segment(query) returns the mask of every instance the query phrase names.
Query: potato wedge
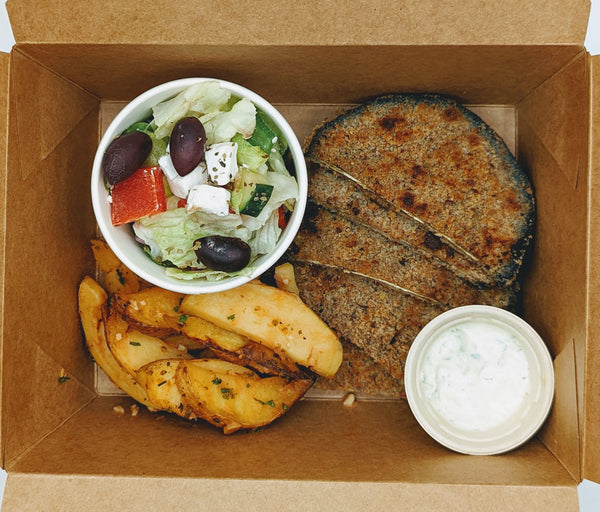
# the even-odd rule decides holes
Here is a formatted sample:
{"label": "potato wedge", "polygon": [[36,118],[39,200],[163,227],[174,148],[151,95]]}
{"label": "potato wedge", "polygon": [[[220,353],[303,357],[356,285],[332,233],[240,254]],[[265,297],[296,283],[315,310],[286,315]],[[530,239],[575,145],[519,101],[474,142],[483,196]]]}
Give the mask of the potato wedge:
{"label": "potato wedge", "polygon": [[232,363],[217,359],[195,359],[180,362],[176,374],[176,381],[184,403],[188,405],[195,415],[222,429],[224,433],[229,434],[241,429],[253,429],[270,423],[282,415],[310,388],[312,381],[296,380],[287,380],[280,377],[270,377],[262,378],[251,370]]}
{"label": "potato wedge", "polygon": [[190,418],[191,410],[187,405],[183,403],[181,394],[176,383],[176,372],[181,359],[163,359],[148,363],[140,368],[136,373],[136,379],[145,390],[151,403],[156,408],[165,411],[174,413],[184,418]]}
{"label": "potato wedge", "polygon": [[122,314],[127,322],[141,332],[163,338],[164,341],[173,346],[169,339],[180,333],[186,348],[191,350],[206,348],[212,350],[216,356],[228,361],[252,368],[258,372],[292,378],[305,378],[307,373],[298,368],[293,361],[285,356],[274,353],[271,349],[250,340],[246,337],[222,328],[202,318],[186,315],[179,312],[184,295],[152,287],[132,294],[116,294],[111,297],[111,304]]}
{"label": "potato wedge", "polygon": [[151,405],[145,391],[133,377],[130,373],[125,370],[114,357],[110,351],[107,343],[103,318],[103,312],[106,308],[107,295],[104,289],[91,277],[85,277],[80,284],[78,292],[79,313],[87,347],[95,361],[115,385],[143,405]]}
{"label": "potato wedge", "polygon": [[203,318],[224,329],[232,331],[264,345],[277,352],[282,351],[298,364],[308,367],[321,376],[328,378],[333,377],[341,364],[343,352],[341,343],[331,329],[307,306],[294,294],[274,287],[251,283],[229,290],[212,294],[190,295],[185,297],[180,307],[181,312],[188,315]]}
{"label": "potato wedge", "polygon": [[100,271],[105,274],[119,267],[122,263],[104,240],[97,239],[93,239],[90,243],[97,264]]}
{"label": "potato wedge", "polygon": [[208,321],[194,316],[188,316],[182,328],[182,333],[192,339],[196,339],[198,343],[211,350],[218,358],[244,366],[250,367],[254,370],[264,374],[277,375],[288,378],[308,378],[307,372],[302,370],[288,357],[284,354],[278,354],[264,345],[254,342],[243,336],[223,329]]}
{"label": "potato wedge", "polygon": [[166,343],[159,338],[142,333],[130,327],[124,318],[117,311],[109,311],[105,319],[106,336],[109,348],[114,357],[126,371],[135,377],[137,370],[148,363],[162,359],[189,359],[193,357],[184,350],[180,350]]}
{"label": "potato wedge", "polygon": [[305,368],[297,365],[285,353],[277,353],[266,346],[256,342],[249,341],[244,346],[234,351],[229,351],[223,350],[218,346],[206,341],[206,346],[210,349],[217,358],[250,368],[255,371],[265,375],[279,376],[290,379],[310,379],[315,380],[315,375]]}
{"label": "potato wedge", "polygon": [[295,277],[294,267],[291,263],[287,262],[275,267],[274,272],[274,277],[276,284],[277,288],[287,291],[295,295],[299,295],[299,291]]}
{"label": "potato wedge", "polygon": [[159,337],[179,332],[184,318],[179,311],[179,306],[185,295],[155,287],[149,287],[134,293],[116,293],[111,298],[111,304],[124,315],[129,323],[134,323],[139,331]]}
{"label": "potato wedge", "polygon": [[182,333],[191,338],[199,340],[201,342],[209,342],[212,346],[216,346],[223,350],[235,352],[239,350],[250,342],[248,338],[222,328],[207,320],[194,316],[184,315],[185,319],[181,329]]}
{"label": "potato wedge", "polygon": [[123,265],[104,240],[95,239],[91,241],[91,247],[99,269],[104,277],[104,287],[111,293],[132,293],[138,291],[142,285],[142,281],[124,265]]}
{"label": "potato wedge", "polygon": [[107,290],[108,290],[112,293],[132,293],[138,291],[141,285],[138,277],[133,272],[123,265],[122,265],[104,275],[104,284]]}

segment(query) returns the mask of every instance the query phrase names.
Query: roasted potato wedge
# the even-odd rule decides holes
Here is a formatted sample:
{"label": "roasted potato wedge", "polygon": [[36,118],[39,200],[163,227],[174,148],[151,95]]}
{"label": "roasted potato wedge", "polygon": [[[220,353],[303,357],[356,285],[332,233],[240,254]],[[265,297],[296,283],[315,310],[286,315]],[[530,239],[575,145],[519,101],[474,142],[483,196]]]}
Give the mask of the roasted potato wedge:
{"label": "roasted potato wedge", "polygon": [[80,284],[78,292],[79,313],[87,347],[95,361],[115,385],[143,405],[150,405],[148,397],[143,387],[118,362],[110,351],[107,342],[103,317],[104,310],[106,309],[107,295],[104,289],[91,277],[85,277]]}
{"label": "roasted potato wedge", "polygon": [[192,357],[184,350],[180,350],[166,343],[159,338],[138,331],[129,325],[118,311],[110,310],[105,319],[106,336],[109,348],[114,357],[126,371],[135,376],[138,369],[151,362],[163,359],[188,359]]}
{"label": "roasted potato wedge", "polygon": [[224,329],[234,332],[262,344],[275,351],[284,353],[297,363],[307,367],[316,373],[327,378],[334,377],[342,361],[342,345],[331,329],[307,306],[294,294],[277,288],[252,282],[230,290],[211,294],[189,295],[184,298],[179,309],[182,313],[205,319]]}
{"label": "roasted potato wedge", "polygon": [[179,305],[185,295],[155,287],[149,287],[134,293],[116,293],[111,298],[111,304],[124,315],[129,323],[134,323],[139,331],[156,336],[166,336],[180,331],[184,319],[179,311]]}
{"label": "roasted potato wedge", "polygon": [[274,277],[276,284],[277,288],[287,291],[295,295],[299,296],[299,291],[295,277],[294,267],[291,263],[287,262],[275,267],[274,272]]}
{"label": "roasted potato wedge", "polygon": [[222,350],[234,352],[239,350],[250,342],[248,338],[222,328],[209,321],[199,317],[195,316],[184,315],[185,320],[181,328],[182,333],[191,338],[204,342],[208,342],[213,346],[219,347]]}
{"label": "roasted potato wedge", "polygon": [[91,245],[93,253],[100,271],[104,277],[104,286],[109,293],[132,293],[138,291],[142,285],[142,281],[121,262],[109,247],[107,243],[103,240],[96,239],[91,241]]}
{"label": "roasted potato wedge", "polygon": [[222,350],[217,346],[213,346],[208,342],[206,346],[210,348],[215,357],[227,361],[250,368],[257,372],[266,375],[279,376],[291,379],[315,379],[314,374],[304,368],[297,365],[285,353],[277,353],[264,345],[255,342],[249,341],[246,345],[233,352]]}
{"label": "roasted potato wedge", "polygon": [[96,262],[101,273],[105,274],[117,268],[123,264],[121,262],[104,240],[94,239],[91,242],[91,246]]}
{"label": "roasted potato wedge", "polygon": [[136,373],[136,379],[145,390],[151,403],[156,408],[165,411],[174,413],[184,418],[190,418],[191,410],[187,405],[183,403],[181,394],[176,383],[176,374],[180,359],[163,359],[151,362],[141,367]]}
{"label": "roasted potato wedge", "polygon": [[180,333],[185,347],[189,350],[206,348],[212,350],[215,355],[225,360],[249,367],[261,373],[284,376],[290,378],[306,378],[306,372],[302,370],[289,358],[282,354],[277,354],[264,345],[251,341],[246,337],[222,328],[209,321],[199,317],[182,314],[179,310],[183,295],[153,287],[131,294],[117,294],[112,297],[111,303],[123,315],[125,320],[137,330],[154,336],[163,337],[164,341],[173,346],[165,336],[173,337]]}
{"label": "roasted potato wedge", "polygon": [[217,359],[195,359],[180,362],[176,374],[176,382],[184,403],[188,405],[195,415],[222,429],[224,433],[229,434],[241,429],[253,429],[270,423],[282,415],[310,388],[312,380],[289,380],[279,377],[270,377],[262,378],[251,370],[229,362]]}
{"label": "roasted potato wedge", "polygon": [[223,329],[210,322],[198,317],[189,316],[182,327],[182,333],[192,339],[196,339],[199,343],[212,351],[218,358],[244,366],[247,366],[261,373],[273,375],[279,375],[290,378],[306,378],[306,372],[302,371],[295,363],[284,354],[279,355],[267,347],[238,334]]}

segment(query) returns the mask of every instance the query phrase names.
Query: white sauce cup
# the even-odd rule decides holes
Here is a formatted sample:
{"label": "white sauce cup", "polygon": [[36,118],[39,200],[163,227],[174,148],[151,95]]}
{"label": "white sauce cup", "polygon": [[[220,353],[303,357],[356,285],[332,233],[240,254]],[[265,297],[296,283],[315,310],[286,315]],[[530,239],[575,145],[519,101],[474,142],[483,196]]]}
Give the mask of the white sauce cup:
{"label": "white sauce cup", "polygon": [[502,453],[515,449],[534,436],[549,415],[554,395],[554,374],[552,360],[546,345],[532,327],[519,317],[505,310],[490,306],[473,305],[455,308],[440,315],[427,324],[416,337],[409,351],[405,369],[405,384],[408,403],[416,419],[426,432],[439,443],[456,452],[475,455],[489,455]]}

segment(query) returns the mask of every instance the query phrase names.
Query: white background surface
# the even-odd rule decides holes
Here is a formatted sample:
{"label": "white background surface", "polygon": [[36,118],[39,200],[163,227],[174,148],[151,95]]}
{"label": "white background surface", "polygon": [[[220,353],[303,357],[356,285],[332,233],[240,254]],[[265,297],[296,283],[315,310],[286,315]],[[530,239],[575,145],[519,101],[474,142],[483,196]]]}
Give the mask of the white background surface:
{"label": "white background surface", "polygon": [[[585,480],[578,486],[581,512],[600,512],[600,485],[596,483]],[[592,6],[592,10],[585,45],[589,52],[593,54],[600,54],[600,0],[591,0]],[[5,4],[6,0],[0,0],[0,51],[9,52],[14,42],[5,8]],[[1,496],[6,478],[6,473],[0,469],[0,496]]]}

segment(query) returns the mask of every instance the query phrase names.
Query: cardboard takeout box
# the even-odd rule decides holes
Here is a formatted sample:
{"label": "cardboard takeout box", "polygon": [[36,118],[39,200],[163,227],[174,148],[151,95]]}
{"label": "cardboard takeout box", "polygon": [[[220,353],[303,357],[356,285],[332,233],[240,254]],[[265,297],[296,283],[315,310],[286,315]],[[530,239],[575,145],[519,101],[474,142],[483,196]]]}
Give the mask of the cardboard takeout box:
{"label": "cardboard takeout box", "polygon": [[[180,0],[177,4],[67,1],[43,4],[32,0],[9,0],[7,6],[17,43],[10,55],[0,53],[0,279],[2,294],[1,464],[9,472],[2,511],[187,509],[308,510],[539,510],[544,512],[577,510],[577,485],[583,477],[600,482],[600,317],[598,310],[600,231],[600,57],[591,57],[583,48],[589,0],[571,0],[439,3],[433,0],[301,2],[226,0],[213,4]],[[506,138],[533,179],[538,203],[538,224],[534,251],[523,285],[525,316],[547,342],[555,361],[556,395],[553,411],[540,435],[515,452],[495,457],[461,456],[438,445],[421,430],[404,401],[363,401],[348,409],[337,400],[304,400],[280,421],[259,433],[225,436],[203,423],[195,426],[175,418],[156,419],[151,413],[115,415],[112,407],[127,400],[97,391],[94,365],[84,347],[77,314],[76,289],[83,276],[95,272],[88,241],[97,233],[89,197],[89,171],[101,130],[124,102],[153,85],[185,76],[212,76],[240,83],[279,105],[302,139],[325,116],[371,95],[393,91],[431,91],[451,94],[475,108]]]}

